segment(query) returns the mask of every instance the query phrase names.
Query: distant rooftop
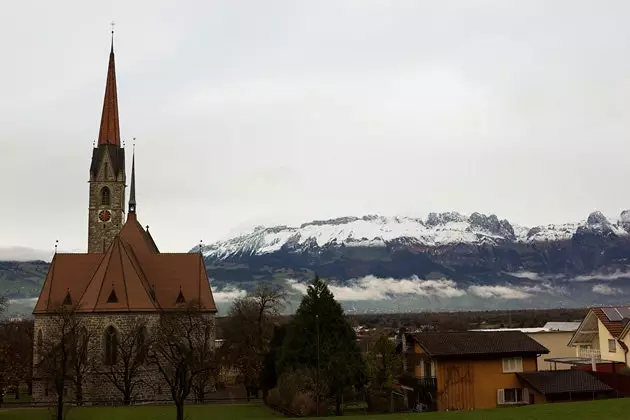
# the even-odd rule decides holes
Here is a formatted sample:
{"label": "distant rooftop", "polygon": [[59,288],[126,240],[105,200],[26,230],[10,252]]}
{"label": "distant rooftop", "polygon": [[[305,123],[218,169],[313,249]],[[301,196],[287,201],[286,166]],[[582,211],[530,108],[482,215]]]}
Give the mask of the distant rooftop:
{"label": "distant rooftop", "polygon": [[521,328],[508,328],[486,329],[474,329],[470,331],[489,331],[487,332],[496,331],[520,331],[524,333],[552,332],[573,332],[577,330],[581,323],[582,322],[548,322],[541,327]]}

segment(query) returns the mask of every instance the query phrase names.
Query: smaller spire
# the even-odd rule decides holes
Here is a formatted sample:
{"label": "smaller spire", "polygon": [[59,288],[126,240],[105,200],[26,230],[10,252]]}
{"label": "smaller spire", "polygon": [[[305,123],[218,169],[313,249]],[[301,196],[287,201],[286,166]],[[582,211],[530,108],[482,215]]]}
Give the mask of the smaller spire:
{"label": "smaller spire", "polygon": [[134,137],[133,151],[132,162],[131,183],[130,188],[129,209],[129,213],[136,213],[136,208],[135,185],[135,139]]}

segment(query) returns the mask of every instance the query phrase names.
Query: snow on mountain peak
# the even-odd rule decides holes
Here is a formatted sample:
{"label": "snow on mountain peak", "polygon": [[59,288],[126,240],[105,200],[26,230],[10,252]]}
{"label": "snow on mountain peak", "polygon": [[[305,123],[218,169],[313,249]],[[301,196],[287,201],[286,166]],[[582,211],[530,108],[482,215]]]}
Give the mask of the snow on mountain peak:
{"label": "snow on mountain peak", "polygon": [[343,217],[327,220],[318,220],[304,223],[298,227],[281,226],[269,227],[257,226],[252,232],[210,245],[203,247],[204,256],[219,259],[224,259],[234,255],[258,255],[270,253],[285,249],[294,251],[331,246],[359,247],[384,246],[395,240],[403,240],[410,245],[433,247],[461,243],[482,244],[497,244],[501,242],[537,242],[569,240],[577,233],[593,232],[620,235],[626,235],[630,226],[630,211],[622,212],[618,222],[613,223],[600,212],[595,212],[590,214],[586,220],[581,222],[539,226],[531,228],[511,224],[506,219],[501,220],[495,215],[486,215],[475,212],[468,216],[456,212],[430,213],[425,220],[409,217],[387,217],[376,215],[368,215],[361,217]]}

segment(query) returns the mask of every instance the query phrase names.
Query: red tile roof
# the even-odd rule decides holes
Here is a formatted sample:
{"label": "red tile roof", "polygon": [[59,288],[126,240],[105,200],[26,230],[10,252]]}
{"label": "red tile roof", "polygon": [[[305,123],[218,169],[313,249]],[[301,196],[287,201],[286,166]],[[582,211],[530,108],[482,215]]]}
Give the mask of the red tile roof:
{"label": "red tile roof", "polygon": [[628,319],[624,319],[619,321],[610,321],[604,312],[602,307],[594,307],[590,309],[597,317],[614,338],[619,338],[624,328],[628,322]]}
{"label": "red tile roof", "polygon": [[[187,302],[198,301],[206,312],[216,312],[216,307],[201,254],[191,253],[161,254],[158,250],[148,232],[141,227],[134,214],[130,214],[120,233],[111,244],[105,254],[56,254],[53,260],[34,311],[37,314],[55,310],[61,303],[69,291],[73,304],[78,304],[78,310],[82,312],[141,311],[172,310],[178,307],[176,300],[181,292]],[[113,291],[117,300],[113,302],[109,298]]]}

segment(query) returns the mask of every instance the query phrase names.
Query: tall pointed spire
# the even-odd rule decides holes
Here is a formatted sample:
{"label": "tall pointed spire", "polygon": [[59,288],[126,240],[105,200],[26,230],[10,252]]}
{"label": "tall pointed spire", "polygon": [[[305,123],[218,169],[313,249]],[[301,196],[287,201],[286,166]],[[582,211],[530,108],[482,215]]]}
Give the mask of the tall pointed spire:
{"label": "tall pointed spire", "polygon": [[135,142],[133,148],[132,162],[131,183],[130,188],[129,209],[129,214],[136,212],[136,208],[135,185]]}
{"label": "tall pointed spire", "polygon": [[119,113],[118,112],[117,93],[115,67],[115,62],[113,44],[113,29],[112,32],[112,39],[105,93],[100,127],[98,141],[98,145],[115,145],[120,147]]}

